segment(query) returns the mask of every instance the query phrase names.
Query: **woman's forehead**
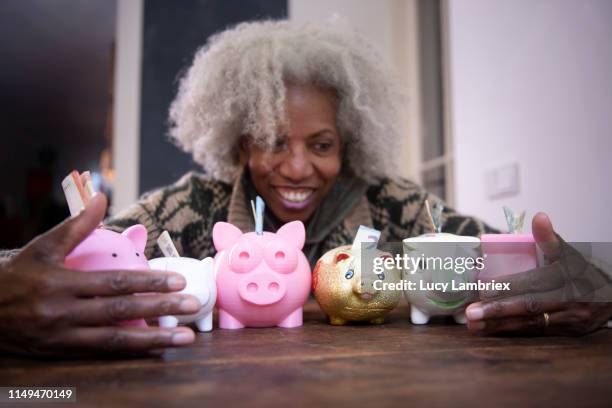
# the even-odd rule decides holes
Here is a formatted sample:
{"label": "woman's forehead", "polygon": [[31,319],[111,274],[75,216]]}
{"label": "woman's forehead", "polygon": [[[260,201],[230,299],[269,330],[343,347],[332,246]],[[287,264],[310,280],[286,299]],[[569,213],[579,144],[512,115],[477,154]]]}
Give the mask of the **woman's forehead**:
{"label": "woman's forehead", "polygon": [[294,132],[299,128],[307,131],[308,134],[317,133],[326,130],[332,132],[336,132],[337,108],[337,103],[335,94],[332,91],[320,88],[313,85],[288,86],[286,95],[287,107],[287,125],[289,133]]}

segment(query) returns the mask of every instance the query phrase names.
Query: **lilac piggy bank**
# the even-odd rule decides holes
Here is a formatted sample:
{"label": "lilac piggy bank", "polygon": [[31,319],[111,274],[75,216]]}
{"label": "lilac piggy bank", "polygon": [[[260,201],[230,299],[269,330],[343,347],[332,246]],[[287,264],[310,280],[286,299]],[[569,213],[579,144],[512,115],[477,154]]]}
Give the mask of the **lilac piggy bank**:
{"label": "lilac piggy bank", "polygon": [[236,329],[246,327],[296,327],[302,325],[302,311],[310,290],[311,274],[309,263],[301,250],[305,240],[305,228],[299,220],[284,224],[276,233],[264,232],[262,236],[252,232],[243,234],[239,229],[231,224],[223,222],[216,223],[213,229],[213,242],[218,252],[215,258],[215,266],[217,286],[217,303],[219,311],[219,327],[225,329]]}
{"label": "lilac piggy bank", "polygon": [[[101,228],[97,228],[66,257],[64,263],[67,268],[85,271],[114,270],[118,269],[125,270],[150,270],[144,251],[147,240],[147,229],[141,225],[135,225],[120,233]],[[144,327],[148,326],[144,320],[122,321],[120,325]]]}

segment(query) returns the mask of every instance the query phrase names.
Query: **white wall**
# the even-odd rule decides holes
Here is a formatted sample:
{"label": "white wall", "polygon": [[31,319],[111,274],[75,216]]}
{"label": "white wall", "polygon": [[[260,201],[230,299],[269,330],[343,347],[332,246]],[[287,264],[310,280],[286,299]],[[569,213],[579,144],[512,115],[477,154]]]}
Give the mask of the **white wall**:
{"label": "white wall", "polygon": [[[459,210],[477,215],[501,228],[505,224],[500,206],[507,205],[515,209],[527,209],[529,218],[539,210],[549,214],[557,231],[568,240],[612,240],[612,156],[612,2],[608,0],[462,0],[449,2],[449,39],[451,86],[452,125],[454,137],[456,205]],[[484,188],[484,170],[515,160],[520,168],[520,189],[517,195],[495,199],[488,199]]]}
{"label": "white wall", "polygon": [[393,61],[393,28],[392,23],[395,0],[381,0],[377,1],[365,0],[288,0],[288,7],[289,19],[298,22],[326,22],[334,16],[342,18],[366,37],[374,45],[388,62]]}
{"label": "white wall", "polygon": [[140,114],[142,35],[143,15],[143,0],[117,0],[117,25],[115,67],[114,101],[113,106],[113,163],[115,171],[114,178],[112,214],[126,208],[137,200],[138,195],[140,136]]}

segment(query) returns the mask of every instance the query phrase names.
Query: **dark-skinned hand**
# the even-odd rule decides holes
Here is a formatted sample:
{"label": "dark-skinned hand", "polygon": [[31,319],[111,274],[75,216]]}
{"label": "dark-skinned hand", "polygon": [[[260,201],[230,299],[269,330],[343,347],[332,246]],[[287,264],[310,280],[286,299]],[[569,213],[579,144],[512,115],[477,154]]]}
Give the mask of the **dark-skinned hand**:
{"label": "dark-skinned hand", "polygon": [[507,276],[500,279],[496,278],[496,282],[508,282],[511,290],[489,291],[480,291],[481,301],[471,304],[466,310],[469,330],[491,334],[502,333],[568,335],[580,335],[592,332],[602,327],[612,315],[612,284],[609,278],[600,270],[595,267],[580,253],[561,239],[555,232],[547,214],[537,213],[532,222],[532,229],[535,241],[543,253],[547,265],[527,271]]}
{"label": "dark-skinned hand", "polygon": [[46,233],[37,237],[24,247],[14,258],[0,265],[0,350],[28,356],[74,356],[108,354],[115,355],[149,353],[158,353],[166,347],[187,345],[193,343],[195,336],[193,331],[187,327],[167,328],[154,327],[142,328],[116,326],[119,321],[161,316],[196,313],[202,306],[194,296],[172,293],[183,289],[187,283],[180,274],[167,272],[115,270],[88,272],[70,270],[63,266],[64,258],[99,225],[104,216],[107,203],[104,194],[97,194],[80,214],[65,221]]}

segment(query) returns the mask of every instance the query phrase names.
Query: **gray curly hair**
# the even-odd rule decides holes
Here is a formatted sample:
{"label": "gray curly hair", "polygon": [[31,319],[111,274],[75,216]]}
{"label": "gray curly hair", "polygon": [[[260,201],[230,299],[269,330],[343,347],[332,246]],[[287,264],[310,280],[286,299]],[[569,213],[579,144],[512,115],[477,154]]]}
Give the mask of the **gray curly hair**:
{"label": "gray curly hair", "polygon": [[401,135],[399,109],[403,98],[397,83],[377,52],[356,33],[340,22],[317,25],[300,25],[287,21],[264,21],[243,23],[215,35],[196,53],[193,63],[181,79],[178,93],[170,108],[170,135],[177,145],[187,152],[213,177],[226,182],[232,182],[239,172],[238,150],[239,140],[242,135],[251,135],[257,143],[271,147],[278,136],[279,127],[286,124],[285,86],[290,83],[311,84],[334,90],[338,96],[338,111],[337,124],[341,137],[345,144],[345,166],[368,181],[396,174],[395,158]]}

